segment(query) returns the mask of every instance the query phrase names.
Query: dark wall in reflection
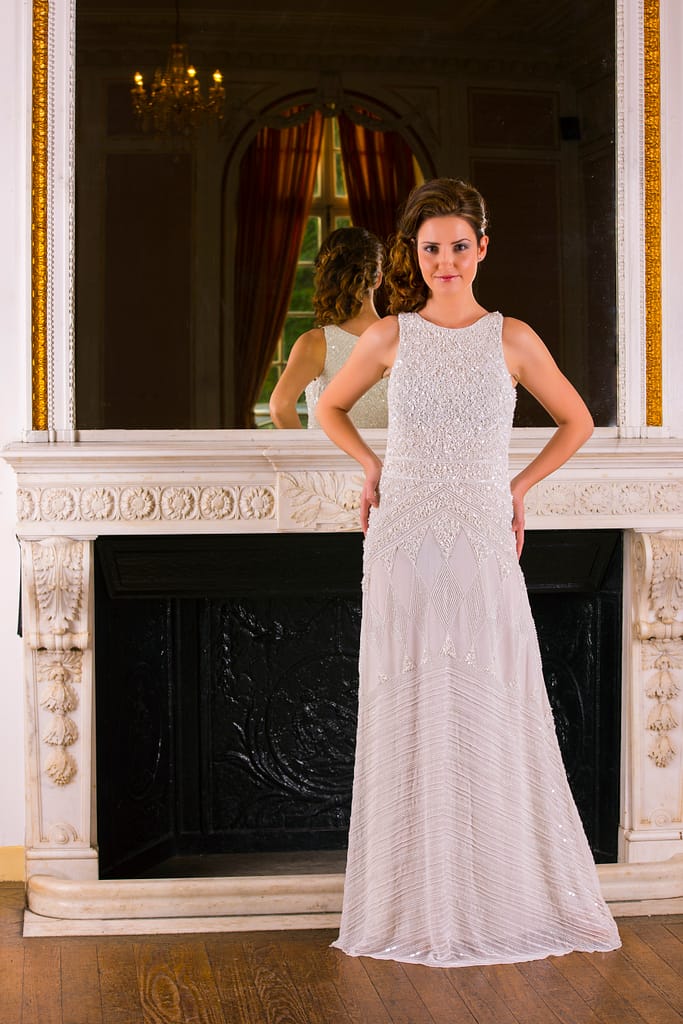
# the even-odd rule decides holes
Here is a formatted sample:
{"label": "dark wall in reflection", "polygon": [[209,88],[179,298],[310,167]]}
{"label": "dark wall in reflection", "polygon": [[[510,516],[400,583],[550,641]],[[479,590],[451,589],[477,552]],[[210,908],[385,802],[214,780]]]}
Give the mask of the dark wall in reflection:
{"label": "dark wall in reflection", "polygon": [[[412,4],[398,0],[392,17],[364,10],[362,35],[358,26],[361,3],[321,5],[303,0],[278,9],[268,0],[255,0],[247,13],[229,0],[186,0],[182,5],[181,32],[205,85],[214,66],[224,70],[229,112],[220,130],[202,130],[192,138],[159,139],[141,132],[132,116],[128,99],[132,72],[139,68],[147,75],[162,63],[175,31],[173,12],[160,0],[77,0],[77,230],[76,284],[77,418],[79,428],[218,428],[234,426],[234,395],[240,391],[240,365],[234,358],[233,258],[238,164],[264,109],[284,109],[300,96],[338,103],[352,95],[402,128],[425,172],[469,178],[482,190],[491,208],[491,243],[479,284],[479,297],[486,306],[530,322],[587,400],[599,426],[616,421],[616,289],[614,131],[614,2],[609,0],[466,4],[458,11],[416,13]],[[531,396],[520,393],[516,423],[537,426],[550,421]]]}

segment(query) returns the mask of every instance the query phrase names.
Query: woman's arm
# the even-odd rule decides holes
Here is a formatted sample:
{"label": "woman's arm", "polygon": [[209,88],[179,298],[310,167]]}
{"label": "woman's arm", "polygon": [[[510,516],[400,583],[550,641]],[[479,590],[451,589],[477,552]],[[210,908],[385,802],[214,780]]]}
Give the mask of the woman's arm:
{"label": "woman's arm", "polygon": [[322,373],[326,356],[326,344],[323,329],[315,328],[300,336],[294,344],[291,351],[284,371],[272,393],[269,404],[270,412],[273,423],[279,428],[301,428],[302,424],[296,411],[297,401],[308,384]]}
{"label": "woman's arm", "polygon": [[561,372],[548,350],[539,337],[526,323],[506,317],[503,326],[503,345],[506,362],[510,372],[543,406],[557,424],[557,430],[540,452],[511,482],[513,505],[513,530],[516,534],[518,555],[521,554],[524,538],[524,496],[532,486],[564,464],[592,434],[593,422],[590,412],[576,390]]}
{"label": "woman's arm", "polygon": [[383,377],[393,364],[398,343],[398,319],[392,315],[370,326],[360,337],[347,361],[323,392],[316,408],[316,415],[321,426],[336,445],[359,462],[365,472],[365,482],[361,496],[361,524],[364,534],[367,530],[370,508],[379,506],[379,483],[381,472],[381,461],[365,442],[350,420],[348,413],[358,399]]}

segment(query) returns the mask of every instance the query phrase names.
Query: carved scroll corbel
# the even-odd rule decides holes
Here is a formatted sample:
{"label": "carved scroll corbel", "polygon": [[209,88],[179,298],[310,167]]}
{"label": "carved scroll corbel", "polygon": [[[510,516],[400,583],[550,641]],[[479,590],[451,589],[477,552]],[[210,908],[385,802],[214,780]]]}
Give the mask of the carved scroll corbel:
{"label": "carved scroll corbel", "polygon": [[670,531],[654,534],[641,533],[636,535],[634,552],[636,572],[636,634],[639,639],[683,639],[683,533]]}
{"label": "carved scroll corbel", "polygon": [[80,702],[78,690],[82,679],[84,653],[91,641],[88,617],[88,595],[90,568],[90,547],[87,542],[59,537],[36,541],[23,541],[22,546],[22,567],[23,576],[22,599],[24,638],[32,656],[35,718],[42,743],[48,748],[42,768],[46,775],[59,787],[70,783],[77,771],[76,758],[70,749],[79,740],[79,726],[76,720]]}
{"label": "carved scroll corbel", "polygon": [[683,667],[683,533],[668,531],[655,534],[638,534],[634,541],[634,564],[636,577],[635,598],[635,636],[641,643],[641,668],[647,672],[645,679],[647,700],[654,702],[647,716],[646,728],[654,735],[648,755],[657,767],[665,767],[675,759],[678,751],[671,734],[679,727],[682,715],[675,702],[681,691],[679,675]]}

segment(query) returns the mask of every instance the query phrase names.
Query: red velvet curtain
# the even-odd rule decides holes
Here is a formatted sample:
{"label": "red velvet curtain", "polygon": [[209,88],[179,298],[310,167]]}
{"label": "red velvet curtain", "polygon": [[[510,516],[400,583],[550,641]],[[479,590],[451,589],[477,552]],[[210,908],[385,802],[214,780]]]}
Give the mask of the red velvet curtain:
{"label": "red velvet curtain", "polygon": [[396,229],[397,211],[416,183],[412,151],[401,135],[393,131],[375,130],[353,122],[344,112],[338,117],[342,155],[352,221],[355,225],[365,227],[386,242]]}
{"label": "red velvet curtain", "polygon": [[304,123],[280,129],[263,127],[242,158],[238,192],[235,274],[235,426],[254,427],[253,410],[269,368],[286,315],[313,190],[321,150],[323,119],[318,111]]}

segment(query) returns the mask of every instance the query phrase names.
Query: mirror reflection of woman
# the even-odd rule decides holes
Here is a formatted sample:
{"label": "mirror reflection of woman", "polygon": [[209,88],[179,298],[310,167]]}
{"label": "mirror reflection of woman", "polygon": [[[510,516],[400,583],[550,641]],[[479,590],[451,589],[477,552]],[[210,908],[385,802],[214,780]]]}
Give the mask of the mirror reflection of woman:
{"label": "mirror reflection of woman", "polygon": [[[542,341],[527,324],[481,307],[472,286],[488,247],[486,205],[474,187],[455,179],[435,179],[412,192],[402,215],[387,272],[392,314],[369,328],[321,399],[318,411],[322,429],[366,470],[360,510],[365,540],[358,724],[351,818],[340,935],[335,945],[347,953],[445,967],[521,962],[574,951],[609,951],[621,945],[617,929],[602,895],[592,855],[567,781],[542,672],[539,648],[518,558],[523,542],[525,492],[564,463],[592,433],[592,418],[578,393],[562,374]],[[508,452],[517,384],[532,392],[554,419],[558,427],[535,458],[510,481]],[[347,411],[391,367],[387,445],[384,465],[354,428]]]}
{"label": "mirror reflection of woman", "polygon": [[[334,230],[323,243],[316,258],[315,267],[313,307],[317,326],[301,335],[293,346],[285,369],[270,398],[271,419],[276,427],[299,429],[302,425],[297,410],[297,402],[305,390],[309,428],[319,427],[316,415],[317,403],[325,387],[349,357],[359,336],[379,319],[374,302],[374,294],[382,279],[383,244],[372,233],[361,227],[348,227]],[[387,427],[387,380],[382,380],[358,401],[351,418],[357,428]]]}

